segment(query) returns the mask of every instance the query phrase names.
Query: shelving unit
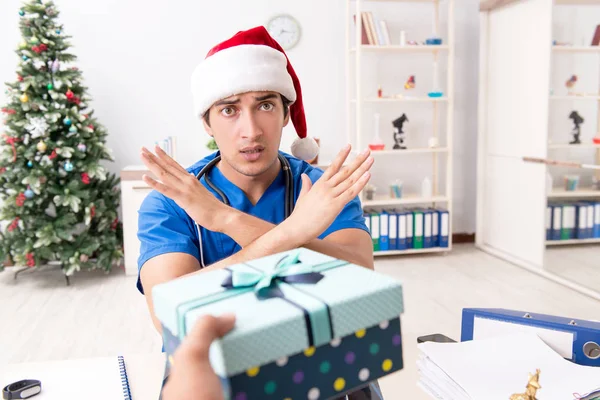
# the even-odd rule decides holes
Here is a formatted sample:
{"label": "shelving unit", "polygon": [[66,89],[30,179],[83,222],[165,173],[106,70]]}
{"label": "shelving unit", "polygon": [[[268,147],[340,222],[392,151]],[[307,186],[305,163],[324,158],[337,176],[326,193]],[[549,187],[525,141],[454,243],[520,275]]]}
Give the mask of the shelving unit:
{"label": "shelving unit", "polygon": [[[582,143],[577,145],[548,143],[548,158],[555,158],[554,152],[568,150],[579,150],[575,152],[569,152],[567,157],[569,161],[577,161],[580,157],[591,154],[595,156],[595,161],[600,164],[600,145],[594,143],[587,137],[582,139]],[[590,187],[581,187],[575,191],[567,191],[561,188],[554,187],[547,195],[547,203],[564,202],[568,203],[580,201],[600,201],[600,191]],[[575,103],[588,102],[596,102],[597,116],[596,132],[600,131],[600,85],[596,93],[587,93],[563,95],[550,95],[549,116],[552,116],[554,111],[553,107],[559,107],[563,102],[568,101]],[[583,45],[552,45],[552,57],[572,57],[581,54],[589,54],[584,57],[590,57],[590,64],[597,64],[598,60],[594,59],[600,54],[600,46]],[[583,244],[600,243],[600,239],[574,239],[566,240],[546,241],[546,246],[563,246],[577,244]],[[555,0],[553,4],[562,6],[585,5],[595,6],[600,5],[600,0]],[[550,70],[554,70],[556,60],[551,59]],[[549,166],[546,170],[553,176],[553,168]],[[586,123],[595,123],[590,118],[586,118]],[[594,175],[600,180],[600,172]],[[572,173],[578,174],[578,170],[573,170]]]}
{"label": "shelving unit", "polygon": [[[423,197],[418,194],[404,193],[402,198],[392,198],[388,196],[376,196],[371,200],[366,199],[365,190],[359,195],[364,209],[382,209],[405,206],[427,208],[442,206],[450,213],[448,247],[383,251],[374,251],[375,256],[444,252],[452,250],[452,172],[453,119],[454,105],[453,99],[454,85],[454,0],[346,0],[346,56],[348,139],[358,149],[366,148],[374,133],[367,121],[371,121],[372,115],[367,114],[366,106],[376,109],[381,106],[381,112],[403,103],[413,103],[412,107],[431,107],[432,132],[418,132],[436,139],[442,146],[430,148],[410,148],[403,150],[391,150],[391,146],[386,146],[386,150],[372,152],[377,165],[393,166],[395,161],[406,157],[419,156],[418,163],[427,163],[433,172],[428,176],[432,183],[432,196]],[[433,32],[444,39],[441,45],[400,45],[392,36],[390,45],[372,45],[362,44],[362,28],[363,20],[359,17],[363,11],[370,11],[370,7],[377,3],[429,3],[433,17]],[[373,62],[385,57],[385,63],[391,63],[400,61],[412,55],[422,58],[430,55],[433,68],[434,86],[437,82],[438,67],[441,57],[447,57],[446,80],[446,88],[430,88],[443,90],[443,96],[438,98],[425,96],[373,97],[377,88],[363,86],[361,79],[362,75],[372,73]],[[447,32],[441,34],[440,13],[440,6],[446,7],[447,22]],[[411,170],[402,173],[416,176],[419,171]],[[441,120],[442,107],[445,107],[445,121]],[[385,20],[393,25],[393,16]],[[443,179],[445,188],[440,189],[440,183]],[[387,188],[377,188],[381,192],[387,192]],[[428,175],[423,175],[420,180],[424,179]],[[425,40],[421,37],[413,39]]]}

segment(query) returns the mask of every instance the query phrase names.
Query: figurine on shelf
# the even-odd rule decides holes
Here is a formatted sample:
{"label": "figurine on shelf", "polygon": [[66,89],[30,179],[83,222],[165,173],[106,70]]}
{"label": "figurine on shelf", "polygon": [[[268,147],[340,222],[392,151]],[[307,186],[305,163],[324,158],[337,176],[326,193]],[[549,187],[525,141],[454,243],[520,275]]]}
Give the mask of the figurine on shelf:
{"label": "figurine on shelf", "polygon": [[569,95],[571,95],[573,94],[571,90],[572,90],[576,83],[578,79],[577,75],[572,75],[566,82],[565,84],[568,90]]}
{"label": "figurine on shelf", "polygon": [[375,186],[371,184],[367,184],[364,189],[365,191],[365,195],[367,200],[374,200],[376,189],[376,187]]}
{"label": "figurine on shelf", "polygon": [[529,374],[529,380],[526,389],[525,393],[515,394],[511,395],[509,400],[537,400],[536,395],[538,390],[542,388],[539,382],[540,369],[537,369],[535,374]]}
{"label": "figurine on shelf", "polygon": [[580,138],[580,126],[584,121],[584,119],[576,112],[578,111],[572,111],[570,115],[569,114],[569,118],[573,120],[574,126],[574,127],[571,133],[572,133],[573,137],[573,141],[570,142],[570,144],[579,144],[581,143]]}
{"label": "figurine on shelf", "polygon": [[395,144],[394,143],[393,149],[406,149],[406,146],[404,144],[404,139],[403,124],[408,121],[407,116],[403,113],[401,117],[398,118],[392,122],[394,129],[394,134],[393,136]]}
{"label": "figurine on shelf", "polygon": [[404,86],[406,90],[414,89],[416,84],[414,75],[411,75],[407,81],[406,82]]}
{"label": "figurine on shelf", "polygon": [[377,93],[377,97],[380,98],[384,97],[382,95],[382,90],[381,85],[379,85]]}

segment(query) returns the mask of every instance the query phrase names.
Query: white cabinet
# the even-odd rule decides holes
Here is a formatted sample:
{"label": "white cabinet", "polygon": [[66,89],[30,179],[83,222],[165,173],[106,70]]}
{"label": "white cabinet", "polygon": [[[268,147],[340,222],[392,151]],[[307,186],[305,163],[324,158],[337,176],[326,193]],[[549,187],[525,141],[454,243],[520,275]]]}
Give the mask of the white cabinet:
{"label": "white cabinet", "polygon": [[137,237],[138,223],[138,211],[144,199],[152,190],[141,178],[143,174],[149,172],[142,167],[133,166],[128,167],[121,171],[121,195],[124,248],[124,262],[126,275],[137,275],[138,271],[137,262],[140,250],[140,243]]}

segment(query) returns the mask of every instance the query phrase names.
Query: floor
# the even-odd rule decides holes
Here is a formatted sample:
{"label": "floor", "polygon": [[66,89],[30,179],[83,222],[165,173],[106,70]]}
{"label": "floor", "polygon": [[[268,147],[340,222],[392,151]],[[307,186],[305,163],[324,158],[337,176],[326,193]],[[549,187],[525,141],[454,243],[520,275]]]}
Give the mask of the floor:
{"label": "floor", "polygon": [[[10,363],[108,356],[119,354],[142,354],[161,351],[161,344],[148,316],[144,300],[135,288],[135,277],[125,276],[121,271],[105,276],[101,273],[81,273],[73,278],[71,286],[67,287],[63,276],[57,271],[42,271],[23,274],[15,281],[9,269],[0,275],[0,318],[5,324],[0,333],[0,364]],[[428,398],[416,387],[417,375],[415,364],[417,354],[416,338],[421,335],[440,332],[456,339],[460,337],[461,310],[465,307],[501,307],[587,319],[600,319],[600,303],[479,251],[473,245],[459,245],[448,255],[428,255],[376,259],[376,270],[395,277],[403,282],[406,311],[402,319],[405,369],[379,381],[387,399],[409,398],[417,400]]]}
{"label": "floor", "polygon": [[581,285],[600,292],[600,244],[584,244],[586,245],[563,246],[559,246],[547,248],[545,256],[545,265],[548,270],[562,277],[573,281]]}

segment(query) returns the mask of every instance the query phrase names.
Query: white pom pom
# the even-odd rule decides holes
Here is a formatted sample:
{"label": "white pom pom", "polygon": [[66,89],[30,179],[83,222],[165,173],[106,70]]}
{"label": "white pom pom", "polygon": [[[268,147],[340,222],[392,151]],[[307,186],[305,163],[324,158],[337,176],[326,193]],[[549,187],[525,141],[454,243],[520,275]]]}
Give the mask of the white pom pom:
{"label": "white pom pom", "polygon": [[307,137],[302,139],[298,138],[292,143],[291,147],[291,151],[293,156],[299,159],[306,160],[311,160],[315,158],[319,153],[319,146],[315,140],[311,137]]}

